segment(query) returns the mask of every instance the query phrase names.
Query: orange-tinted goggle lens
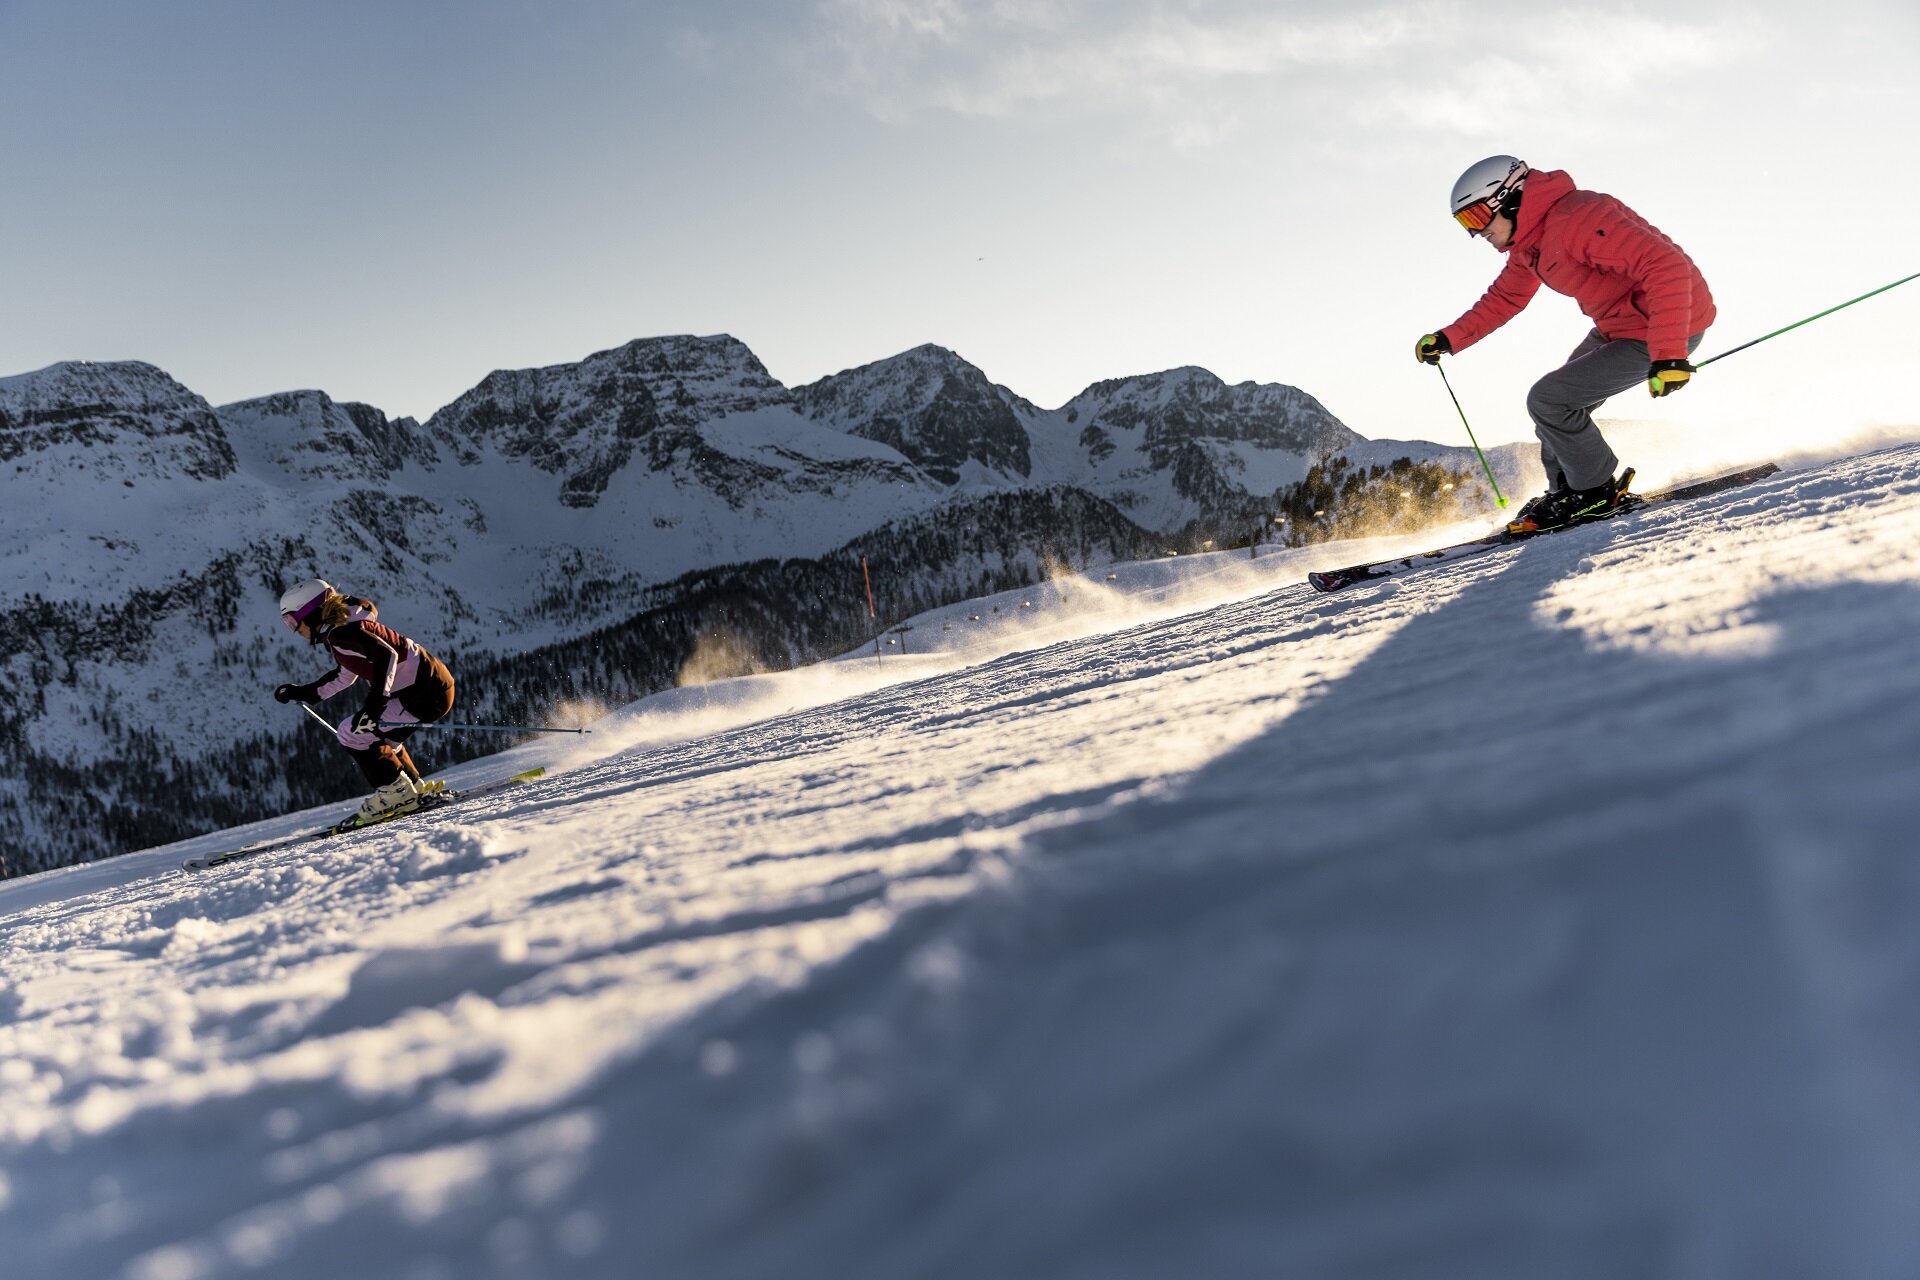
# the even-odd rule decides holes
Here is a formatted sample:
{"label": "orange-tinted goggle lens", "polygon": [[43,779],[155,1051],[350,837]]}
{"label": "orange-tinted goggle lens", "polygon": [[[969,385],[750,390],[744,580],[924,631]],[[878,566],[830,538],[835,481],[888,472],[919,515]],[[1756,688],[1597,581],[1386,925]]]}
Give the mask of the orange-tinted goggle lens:
{"label": "orange-tinted goggle lens", "polygon": [[1491,203],[1483,200],[1474,203],[1458,211],[1454,215],[1457,221],[1471,234],[1478,234],[1489,226],[1495,215],[1495,210]]}

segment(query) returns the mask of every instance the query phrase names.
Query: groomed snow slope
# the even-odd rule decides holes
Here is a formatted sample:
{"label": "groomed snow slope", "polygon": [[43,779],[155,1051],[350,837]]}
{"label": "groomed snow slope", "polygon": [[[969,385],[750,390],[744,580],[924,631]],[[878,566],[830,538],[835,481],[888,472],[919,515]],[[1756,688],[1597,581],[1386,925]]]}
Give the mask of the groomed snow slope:
{"label": "groomed snow slope", "polygon": [[1161,592],[1143,622],[1113,624],[1149,572],[923,619],[912,638],[950,651],[682,691],[612,718],[594,740],[540,743],[486,768],[542,758],[565,770],[542,782],[406,823],[189,877],[171,869],[194,843],[0,886],[0,1254],[9,1280],[61,1277],[1049,1277],[1895,1278],[1920,1274],[1920,1034],[1920,878],[1911,818],[1920,758],[1920,446],[1905,445],[1331,597],[1300,584],[1305,568],[1356,559],[1354,546],[1180,565],[1224,603],[1184,608]]}

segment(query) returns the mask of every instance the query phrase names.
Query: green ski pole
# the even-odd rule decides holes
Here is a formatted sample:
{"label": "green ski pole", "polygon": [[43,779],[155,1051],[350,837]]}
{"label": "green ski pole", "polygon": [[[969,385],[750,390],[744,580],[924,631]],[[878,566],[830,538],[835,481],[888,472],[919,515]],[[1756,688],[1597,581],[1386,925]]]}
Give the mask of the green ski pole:
{"label": "green ski pole", "polygon": [[1508,501],[1501,492],[1490,466],[1473,433],[1462,408],[1441,365],[1436,361],[1433,365],[1439,373],[1454,404],[1467,433],[1496,497],[1496,505],[1504,510],[1508,505]]}
{"label": "green ski pole", "polygon": [[1696,370],[1714,362],[1824,317],[1833,313],[1920,277],[1920,273],[1915,273],[1855,298],[1728,350],[1694,365]]}

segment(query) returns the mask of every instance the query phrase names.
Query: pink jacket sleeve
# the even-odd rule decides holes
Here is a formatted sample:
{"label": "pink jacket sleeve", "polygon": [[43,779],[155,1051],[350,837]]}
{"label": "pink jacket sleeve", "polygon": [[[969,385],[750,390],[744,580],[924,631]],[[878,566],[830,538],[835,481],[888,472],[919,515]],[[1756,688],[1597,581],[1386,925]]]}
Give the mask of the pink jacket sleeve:
{"label": "pink jacket sleeve", "polygon": [[1463,351],[1509,321],[1527,305],[1540,287],[1539,277],[1514,254],[1509,254],[1501,271],[1487,291],[1465,314],[1442,330],[1453,352]]}

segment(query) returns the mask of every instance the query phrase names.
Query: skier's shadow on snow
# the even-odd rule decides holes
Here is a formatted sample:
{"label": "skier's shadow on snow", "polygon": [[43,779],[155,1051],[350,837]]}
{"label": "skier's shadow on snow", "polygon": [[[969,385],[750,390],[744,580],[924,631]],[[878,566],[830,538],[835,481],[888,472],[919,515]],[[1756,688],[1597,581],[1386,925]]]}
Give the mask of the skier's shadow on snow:
{"label": "skier's shadow on snow", "polygon": [[[1553,593],[1564,584],[1569,555],[1530,557],[1525,546],[1505,565],[1481,572],[1448,603],[1410,618],[1357,665],[1275,727],[1224,753],[1166,793],[1085,824],[1040,836],[1039,845],[1063,852],[1141,826],[1179,830],[1169,863],[1238,852],[1271,869],[1326,861],[1341,853],[1388,855],[1443,845],[1465,853],[1496,852],[1530,841],[1544,854],[1563,844],[1612,843],[1606,824],[1650,819],[1654,841],[1669,805],[1707,784],[1754,787],[1773,779],[1823,777],[1844,790],[1849,778],[1880,773],[1888,748],[1876,726],[1913,717],[1920,706],[1920,667],[1891,661],[1920,629],[1920,589],[1854,580],[1759,593],[1724,618],[1709,609],[1699,644],[1685,625],[1671,649],[1658,638],[1670,606],[1656,599],[1624,607],[1654,606],[1645,626],[1613,617],[1602,635],[1589,635]],[[1417,583],[1330,597],[1325,613],[1363,609]],[[1247,824],[1248,797],[1260,797],[1261,823]],[[1196,841],[1193,825],[1216,830]]]}
{"label": "skier's shadow on snow", "polygon": [[[1150,977],[1141,992],[1099,996],[1112,1004],[1094,1037],[1123,1044],[1129,1034],[1192,1044],[1194,1078],[1223,1100],[1183,1149],[1261,1155],[1234,1163],[1234,1194],[1269,1204],[1275,1273],[1346,1276],[1666,1275],[1681,1270],[1672,1239],[1720,1236],[1722,1274],[1793,1276],[1834,1272],[1823,1264],[1858,1239],[1866,1190],[1847,1208],[1834,1201],[1875,1164],[1878,1128],[1920,1128],[1920,1109],[1868,1082],[1920,1075],[1920,1037],[1855,1029],[1907,1026],[1912,954],[1885,918],[1920,900],[1920,871],[1909,856],[1913,762],[1920,760],[1920,666],[1907,658],[1920,627],[1920,589],[1851,581],[1763,590],[1725,614],[1701,605],[1692,618],[1709,643],[1677,624],[1673,650],[1655,643],[1668,612],[1687,613],[1685,600],[1590,636],[1557,594],[1576,558],[1522,550],[1477,570],[1449,602],[1410,618],[1360,663],[1278,725],[1220,756],[1165,793],[1031,841],[1031,882],[1053,900],[1059,946],[1034,958],[1028,983],[1046,989],[1045,970],[1089,993],[1103,953]],[[1284,1243],[1314,1231],[1331,1174],[1353,1238],[1335,1251],[1289,1255]],[[1874,1248],[1920,1258],[1920,1235],[1898,1215],[1865,1217]],[[1329,617],[1419,588],[1414,581],[1374,596],[1357,593],[1320,606]],[[1555,1199],[1611,1188],[1583,1218],[1561,1217]],[[1170,1150],[1167,1194],[1189,1176]]]}

